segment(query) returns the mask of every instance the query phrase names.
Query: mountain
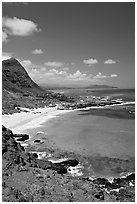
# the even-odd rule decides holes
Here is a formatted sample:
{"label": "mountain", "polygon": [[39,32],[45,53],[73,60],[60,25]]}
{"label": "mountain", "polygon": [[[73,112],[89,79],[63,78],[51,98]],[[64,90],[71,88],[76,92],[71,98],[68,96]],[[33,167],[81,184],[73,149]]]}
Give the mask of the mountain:
{"label": "mountain", "polygon": [[106,89],[119,88],[117,87],[107,85],[91,85],[83,88],[90,89]]}
{"label": "mountain", "polygon": [[30,77],[25,69],[19,62],[19,61],[13,58],[12,58],[2,61],[2,106],[3,114],[6,113],[11,113],[18,112],[20,111],[19,107],[35,108],[42,107],[51,103],[51,101],[55,102],[60,101],[71,101],[72,99],[62,94],[57,93],[53,93],[49,91],[43,89],[36,84]]}
{"label": "mountain", "polygon": [[3,89],[10,91],[23,93],[25,92],[29,92],[33,93],[42,92],[42,89],[30,78],[28,74],[24,68],[16,59],[12,58],[2,61],[2,81]]}

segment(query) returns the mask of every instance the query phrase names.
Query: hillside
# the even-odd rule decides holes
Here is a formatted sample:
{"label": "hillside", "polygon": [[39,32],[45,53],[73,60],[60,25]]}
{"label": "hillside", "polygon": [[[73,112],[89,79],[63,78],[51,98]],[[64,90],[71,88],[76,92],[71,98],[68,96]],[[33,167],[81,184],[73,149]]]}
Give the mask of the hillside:
{"label": "hillside", "polygon": [[39,87],[30,77],[25,69],[19,62],[19,61],[13,58],[11,58],[6,60],[2,61],[2,103],[3,113],[10,113],[17,112],[19,111],[18,107],[23,107],[32,108],[43,107],[48,104],[52,101],[59,101],[59,100],[63,101],[67,101],[70,99],[62,94],[53,94],[52,92],[46,91]]}
{"label": "hillside", "polygon": [[26,91],[29,92],[33,93],[42,92],[42,89],[30,78],[28,74],[24,68],[16,59],[13,58],[9,58],[11,59],[5,60],[2,63],[2,73],[3,89],[10,90],[8,91],[18,92],[22,93]]}

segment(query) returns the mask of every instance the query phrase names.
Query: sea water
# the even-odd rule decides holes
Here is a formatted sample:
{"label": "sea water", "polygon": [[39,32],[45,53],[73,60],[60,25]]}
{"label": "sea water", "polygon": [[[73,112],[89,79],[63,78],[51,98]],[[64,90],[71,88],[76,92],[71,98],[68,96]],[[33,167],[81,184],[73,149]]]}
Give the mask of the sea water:
{"label": "sea water", "polygon": [[[59,148],[63,150],[76,152],[85,155],[90,156],[99,155],[103,156],[123,158],[128,157],[135,157],[135,120],[121,117],[117,116],[113,117],[108,117],[108,115],[103,114],[99,115],[93,114],[89,112],[85,112],[79,111],[73,111],[69,113],[58,116],[42,124],[42,126],[33,130],[27,131],[35,140],[38,136],[37,132],[41,131],[45,133],[43,136],[48,142],[48,145],[52,144],[53,147]],[[123,90],[118,90],[99,91],[95,94],[101,95],[100,94],[114,95],[119,97],[119,95],[125,99],[129,100],[130,97],[134,102],[134,90]],[[73,93],[77,93],[73,89]],[[84,90],[86,93],[87,95],[87,90]],[[115,115],[115,109],[114,112]]]}
{"label": "sea water", "polygon": [[[111,118],[103,116],[99,116],[88,114],[81,113],[81,111],[74,111],[67,114],[64,114],[57,117],[42,124],[41,128],[37,128],[29,131],[28,132],[33,140],[39,138],[37,137],[45,138],[45,144],[63,150],[76,152],[77,153],[88,156],[94,156],[98,154],[101,156],[116,157],[121,158],[130,157],[134,157],[135,153],[135,121],[130,119]],[[44,132],[44,134],[37,134],[38,130]]]}

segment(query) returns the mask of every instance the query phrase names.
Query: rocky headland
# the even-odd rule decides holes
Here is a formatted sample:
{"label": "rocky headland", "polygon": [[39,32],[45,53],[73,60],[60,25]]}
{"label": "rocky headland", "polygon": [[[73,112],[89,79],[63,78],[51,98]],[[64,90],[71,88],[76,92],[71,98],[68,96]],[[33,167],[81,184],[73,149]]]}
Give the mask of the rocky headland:
{"label": "rocky headland", "polygon": [[[15,141],[15,138],[19,137],[23,138],[23,135],[14,135],[12,131],[3,126],[2,129],[2,167],[3,171],[2,180],[2,186],[3,202],[48,202],[52,201],[57,202],[101,202],[116,202],[121,201],[126,202],[135,201],[135,176],[134,172],[130,172],[118,178],[111,178],[111,180],[108,178],[99,177],[77,174],[74,171],[78,170],[79,165],[86,160],[82,156],[67,152],[61,152],[58,150],[46,149],[51,153],[52,157],[48,157],[43,159],[39,158],[37,153],[28,152],[24,148],[20,143]],[[110,160],[106,158],[105,162],[114,163],[114,162],[119,164],[122,163],[122,159],[116,162],[116,159],[112,159]],[[126,162],[129,166],[130,161],[123,161],[122,168],[126,170]],[[98,164],[94,161],[98,158],[95,158],[93,163]],[[103,161],[99,164],[103,166]],[[74,174],[72,174],[68,171],[74,172]]]}

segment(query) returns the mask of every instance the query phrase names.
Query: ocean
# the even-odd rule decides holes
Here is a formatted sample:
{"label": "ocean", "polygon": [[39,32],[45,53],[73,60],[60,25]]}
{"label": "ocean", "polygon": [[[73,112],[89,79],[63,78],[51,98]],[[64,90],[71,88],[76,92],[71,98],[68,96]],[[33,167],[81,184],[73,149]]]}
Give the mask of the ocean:
{"label": "ocean", "polygon": [[[77,153],[88,156],[101,155],[99,156],[115,157],[119,158],[134,157],[135,155],[135,123],[134,116],[129,114],[130,106],[132,110],[134,105],[128,105],[128,110],[105,110],[104,108],[98,109],[93,109],[85,111],[73,111],[69,113],[58,116],[42,124],[42,126],[33,130],[27,131],[32,137],[34,139],[38,138],[37,132],[41,131],[45,133],[44,137],[46,137],[48,144],[63,150],[76,152]],[[116,92],[116,90],[108,91],[98,91],[98,96],[105,94],[103,93],[111,94],[114,98],[114,95],[118,97],[123,97],[127,99],[132,98],[132,101],[134,101],[134,94],[133,90],[124,90],[123,93],[121,89]],[[39,137],[43,137],[43,135],[39,133]],[[92,93],[86,90],[85,90],[86,93]],[[67,91],[72,91],[71,89]],[[74,95],[74,89],[73,92]],[[76,92],[77,95],[77,89]]]}

